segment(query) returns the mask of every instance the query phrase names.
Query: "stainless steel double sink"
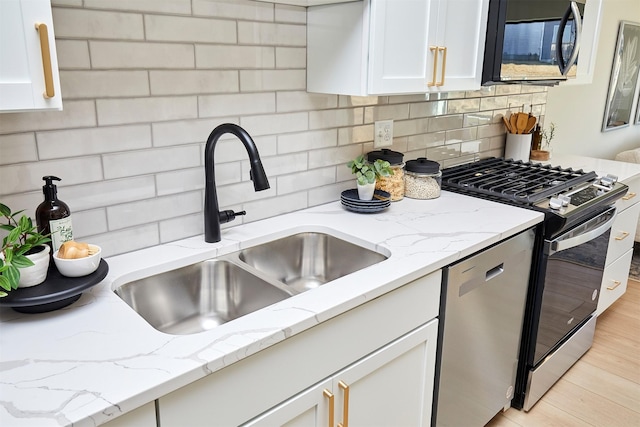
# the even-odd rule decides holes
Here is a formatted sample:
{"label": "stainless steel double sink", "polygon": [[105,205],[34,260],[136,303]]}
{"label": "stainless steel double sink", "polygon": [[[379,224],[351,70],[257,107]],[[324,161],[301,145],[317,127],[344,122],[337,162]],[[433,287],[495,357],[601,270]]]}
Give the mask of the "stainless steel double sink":
{"label": "stainless steel double sink", "polygon": [[115,293],[152,326],[159,331],[171,334],[190,334],[205,331],[295,295],[309,290],[387,259],[387,255],[324,232],[301,232],[229,254],[123,284],[115,289]]}

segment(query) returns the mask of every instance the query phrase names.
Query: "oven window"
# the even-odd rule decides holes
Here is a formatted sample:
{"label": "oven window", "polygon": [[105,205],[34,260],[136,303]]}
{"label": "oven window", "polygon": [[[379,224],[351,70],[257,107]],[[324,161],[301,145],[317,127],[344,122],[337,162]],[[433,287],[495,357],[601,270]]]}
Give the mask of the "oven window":
{"label": "oven window", "polygon": [[547,257],[546,272],[544,282],[544,287],[536,345],[534,364],[537,365],[554,347],[558,343],[574,329],[588,319],[596,309],[602,280],[610,234],[609,230],[598,237],[575,247],[557,252]]}

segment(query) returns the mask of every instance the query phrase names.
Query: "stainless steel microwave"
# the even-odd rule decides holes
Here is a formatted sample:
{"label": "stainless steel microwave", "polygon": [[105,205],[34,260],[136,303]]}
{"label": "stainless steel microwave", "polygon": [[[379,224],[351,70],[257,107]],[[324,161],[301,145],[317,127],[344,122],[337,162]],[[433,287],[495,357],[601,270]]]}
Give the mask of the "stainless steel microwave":
{"label": "stainless steel microwave", "polygon": [[524,83],[553,85],[576,75],[585,5],[587,0],[490,0],[486,42],[482,81],[483,85],[506,83]]}

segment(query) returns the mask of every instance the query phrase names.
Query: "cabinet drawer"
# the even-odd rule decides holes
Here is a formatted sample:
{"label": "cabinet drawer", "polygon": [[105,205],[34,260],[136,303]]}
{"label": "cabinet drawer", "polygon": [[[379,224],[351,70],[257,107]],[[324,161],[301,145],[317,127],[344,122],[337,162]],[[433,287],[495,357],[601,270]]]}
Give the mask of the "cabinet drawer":
{"label": "cabinet drawer", "polygon": [[629,271],[634,249],[630,249],[621,257],[605,268],[596,314],[599,315],[607,309],[612,304],[625,293],[627,286]]}
{"label": "cabinet drawer", "polygon": [[634,204],[640,202],[640,177],[639,177],[624,183],[630,187],[626,195],[624,196],[616,202],[616,207],[618,211],[622,211],[628,208]]}
{"label": "cabinet drawer", "polygon": [[640,213],[640,203],[636,203],[623,211],[619,211],[611,230],[611,236],[609,242],[607,256],[607,265],[616,260],[627,251],[633,247],[634,239],[638,221],[638,217]]}

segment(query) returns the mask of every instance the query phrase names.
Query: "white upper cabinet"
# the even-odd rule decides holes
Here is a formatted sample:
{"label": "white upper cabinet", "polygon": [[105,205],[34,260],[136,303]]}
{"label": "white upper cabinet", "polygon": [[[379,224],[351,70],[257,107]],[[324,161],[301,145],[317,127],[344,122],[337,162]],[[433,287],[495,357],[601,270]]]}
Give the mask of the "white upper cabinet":
{"label": "white upper cabinet", "polygon": [[9,112],[32,110],[62,110],[62,104],[50,0],[0,0],[0,111]]}
{"label": "white upper cabinet", "polygon": [[561,84],[588,84],[592,83],[595,66],[602,16],[602,0],[589,0],[585,5],[584,16],[582,24],[582,31],[577,65],[576,76],[569,79]]}
{"label": "white upper cabinet", "polygon": [[423,93],[440,91],[476,90],[480,88],[487,20],[488,0],[365,0],[349,3],[312,7],[308,8],[307,88],[308,92],[333,93],[348,95],[373,95]]}

